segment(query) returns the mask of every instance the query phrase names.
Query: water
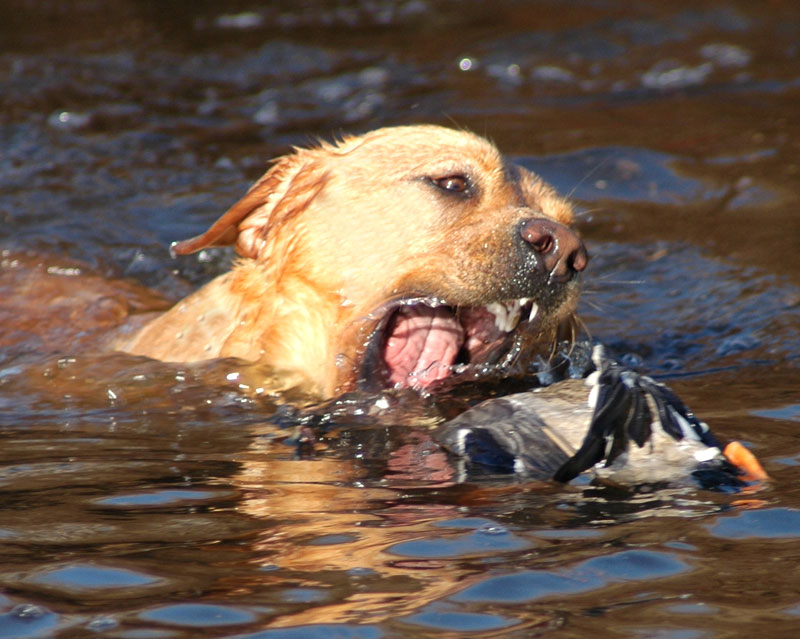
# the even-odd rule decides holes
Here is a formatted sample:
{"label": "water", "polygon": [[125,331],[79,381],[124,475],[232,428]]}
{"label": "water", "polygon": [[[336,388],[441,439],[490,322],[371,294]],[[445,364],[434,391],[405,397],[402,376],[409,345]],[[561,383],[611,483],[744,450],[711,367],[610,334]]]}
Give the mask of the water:
{"label": "water", "polygon": [[[0,8],[2,113],[0,117],[1,327],[22,303],[4,293],[37,268],[63,277],[29,329],[0,339],[0,638],[51,637],[185,638],[590,637],[675,639],[744,636],[795,637],[800,626],[798,447],[800,412],[800,180],[798,110],[800,103],[800,10],[790,3],[682,2],[669,4],[432,1],[260,3],[69,2],[10,2]],[[334,430],[315,458],[296,459],[288,437],[303,397],[257,393],[266,372],[228,360],[184,367],[117,355],[76,355],[69,347],[98,336],[81,334],[81,317],[111,322],[123,302],[139,308],[162,308],[224,269],[231,255],[209,251],[173,262],[166,247],[203,230],[261,174],[268,158],[320,135],[422,121],[457,124],[491,136],[503,150],[577,199],[582,211],[579,225],[593,255],[581,314],[588,330],[621,358],[664,379],[724,438],[745,441],[764,463],[773,481],[755,493],[724,494],[684,486],[636,491],[578,483],[570,487],[492,478],[454,485],[446,459],[429,443],[424,427],[465,398],[433,404],[412,396],[354,398],[333,413]],[[56,299],[94,275],[105,301],[66,318]]]}

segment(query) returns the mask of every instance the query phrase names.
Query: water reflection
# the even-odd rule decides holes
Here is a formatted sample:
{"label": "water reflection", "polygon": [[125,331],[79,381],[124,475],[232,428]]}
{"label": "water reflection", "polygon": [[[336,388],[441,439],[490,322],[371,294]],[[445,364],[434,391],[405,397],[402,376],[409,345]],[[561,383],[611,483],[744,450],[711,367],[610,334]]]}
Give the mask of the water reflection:
{"label": "water reflection", "polygon": [[[2,96],[0,171],[0,322],[28,310],[19,288],[41,286],[37,319],[15,336],[0,331],[0,638],[97,636],[128,637],[241,636],[255,639],[504,636],[696,637],[797,634],[797,553],[798,289],[798,68],[800,15],[794,3],[682,2],[670,4],[432,1],[263,3],[239,2],[234,9],[210,3],[115,2],[43,3],[11,0],[0,5]],[[206,251],[195,260],[172,261],[168,242],[200,232],[263,171],[266,159],[315,136],[416,121],[452,122],[491,136],[500,147],[582,201],[582,229],[594,253],[583,316],[594,336],[664,378],[720,433],[751,445],[774,479],[757,495],[725,495],[683,486],[634,491],[579,483],[566,488],[492,478],[456,485],[445,458],[429,447],[425,429],[447,408],[400,400],[385,414],[342,415],[313,458],[294,459],[290,405],[305,405],[308,397],[258,393],[277,373],[231,361],[182,367],[123,356],[82,356],[76,347],[116,324],[125,309],[158,311],[227,267],[231,253]],[[93,297],[76,296],[78,282],[93,282]]]}

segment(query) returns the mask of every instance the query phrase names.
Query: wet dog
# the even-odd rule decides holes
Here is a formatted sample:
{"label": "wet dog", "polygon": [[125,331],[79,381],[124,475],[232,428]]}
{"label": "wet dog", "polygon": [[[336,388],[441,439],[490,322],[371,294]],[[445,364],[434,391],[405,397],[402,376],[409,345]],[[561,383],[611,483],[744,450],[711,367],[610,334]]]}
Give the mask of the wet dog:
{"label": "wet dog", "polygon": [[267,363],[276,370],[301,376],[307,388],[323,398],[356,388],[403,387],[428,388],[437,381],[486,366],[521,360],[549,347],[572,320],[579,292],[578,276],[588,262],[584,244],[570,226],[574,215],[570,204],[530,171],[509,162],[487,140],[466,132],[434,126],[407,126],[381,129],[280,157],[250,191],[201,236],[173,244],[174,253],[184,255],[209,247],[233,244],[240,257],[235,266],[117,345],[120,350],[166,361],[195,361],[228,356]]}

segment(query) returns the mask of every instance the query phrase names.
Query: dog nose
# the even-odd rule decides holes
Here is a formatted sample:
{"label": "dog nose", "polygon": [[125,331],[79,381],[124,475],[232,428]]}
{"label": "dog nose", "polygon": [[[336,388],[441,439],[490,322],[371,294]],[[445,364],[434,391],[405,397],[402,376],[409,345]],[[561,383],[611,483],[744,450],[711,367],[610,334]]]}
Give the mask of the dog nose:
{"label": "dog nose", "polygon": [[520,225],[520,233],[523,239],[535,252],[544,271],[550,274],[551,281],[568,281],[578,272],[582,271],[586,268],[588,261],[588,254],[582,240],[569,228],[553,220],[545,218],[531,218],[522,221]]}

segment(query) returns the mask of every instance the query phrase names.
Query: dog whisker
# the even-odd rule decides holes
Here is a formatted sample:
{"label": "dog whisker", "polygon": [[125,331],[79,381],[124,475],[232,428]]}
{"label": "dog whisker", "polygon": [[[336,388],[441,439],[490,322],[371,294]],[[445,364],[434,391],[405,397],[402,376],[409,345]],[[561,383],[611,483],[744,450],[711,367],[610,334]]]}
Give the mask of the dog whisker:
{"label": "dog whisker", "polygon": [[590,177],[609,164],[613,159],[617,159],[620,155],[619,153],[615,153],[608,156],[592,167],[573,187],[567,194],[568,199],[569,198],[573,197],[578,188],[584,184]]}

